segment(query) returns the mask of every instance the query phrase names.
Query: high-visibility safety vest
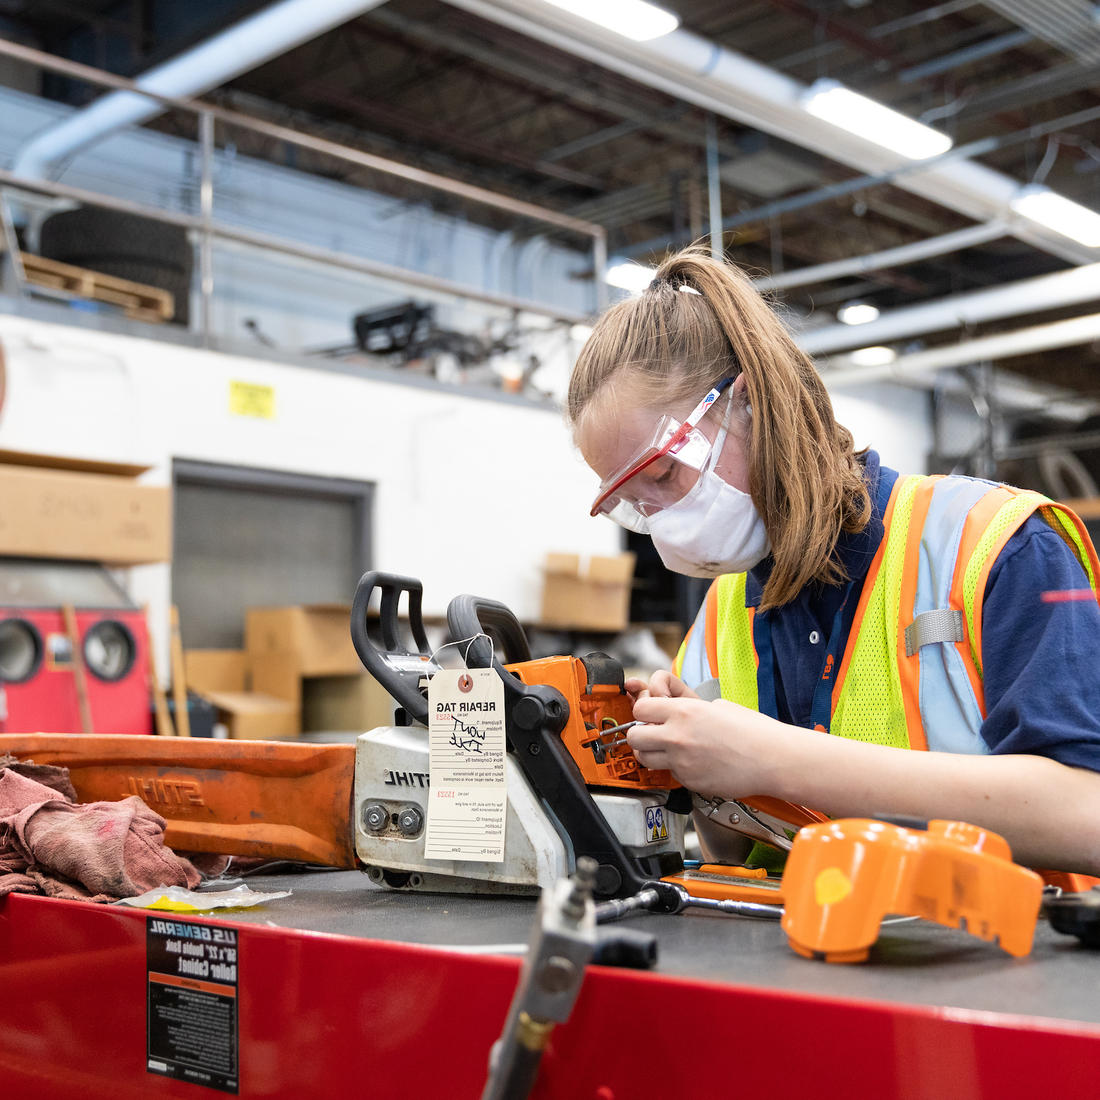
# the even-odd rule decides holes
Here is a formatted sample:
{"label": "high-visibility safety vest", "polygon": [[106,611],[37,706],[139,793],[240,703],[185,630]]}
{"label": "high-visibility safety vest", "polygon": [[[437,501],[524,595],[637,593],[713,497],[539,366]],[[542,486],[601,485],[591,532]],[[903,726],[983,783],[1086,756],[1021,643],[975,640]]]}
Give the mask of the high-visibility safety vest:
{"label": "high-visibility safety vest", "polygon": [[[825,668],[823,676],[834,676],[829,734],[894,747],[976,754],[990,752],[979,731],[986,713],[982,674],[982,609],[988,574],[1003,547],[1029,516],[1037,511],[1076,553],[1095,598],[1100,584],[1100,563],[1088,534],[1078,517],[1069,509],[1039,494],[968,477],[898,477],[885,510],[883,538],[867,573],[839,669]],[[745,606],[746,574],[730,574],[717,578],[672,668],[690,687],[717,677],[723,698],[759,710],[758,660],[753,640],[754,608]]]}
{"label": "high-visibility safety vest", "polygon": [[[1099,599],[1100,561],[1082,521],[1069,509],[1039,494],[981,480],[954,476],[898,477],[884,514],[884,536],[867,573],[839,669],[824,668],[823,677],[833,677],[829,734],[892,747],[974,754],[990,753],[980,731],[986,712],[983,687],[982,611],[988,575],[1003,547],[1029,516],[1037,511],[1071,548],[1084,569],[1093,597]],[[754,608],[745,605],[746,574],[727,574],[715,580],[672,668],[690,688],[717,677],[723,698],[759,711],[758,659],[754,642]],[[1086,890],[1098,879],[1062,873],[1041,872],[1046,880],[1069,890]],[[1081,592],[1051,593],[1048,598],[1080,598]]]}

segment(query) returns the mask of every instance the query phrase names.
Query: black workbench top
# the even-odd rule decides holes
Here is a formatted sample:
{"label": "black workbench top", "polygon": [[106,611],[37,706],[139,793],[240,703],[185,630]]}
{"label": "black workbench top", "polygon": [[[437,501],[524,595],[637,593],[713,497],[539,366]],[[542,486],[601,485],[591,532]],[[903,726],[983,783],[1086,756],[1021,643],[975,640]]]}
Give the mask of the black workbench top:
{"label": "black workbench top", "polygon": [[[660,953],[657,973],[837,997],[951,1007],[1053,1018],[1100,1025],[1100,952],[1082,948],[1076,939],[1055,933],[1044,920],[1037,927],[1033,952],[1017,960],[993,945],[959,931],[920,920],[884,926],[868,963],[840,965],[808,960],[793,954],[778,923],[691,910],[681,915],[637,914],[622,923],[657,935]],[[375,886],[362,873],[352,871],[253,876],[245,880],[253,891],[291,890],[294,896],[224,915],[235,921],[332,934],[443,947],[520,943],[526,941],[536,903],[531,899],[391,892]]]}

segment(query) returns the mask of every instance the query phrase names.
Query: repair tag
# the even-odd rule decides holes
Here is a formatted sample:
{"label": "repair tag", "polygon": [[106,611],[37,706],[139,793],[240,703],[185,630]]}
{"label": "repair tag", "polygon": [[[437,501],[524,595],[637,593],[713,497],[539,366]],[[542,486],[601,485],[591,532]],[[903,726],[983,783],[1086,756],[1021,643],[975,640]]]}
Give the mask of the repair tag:
{"label": "repair tag", "polygon": [[505,758],[506,749],[503,683],[494,668],[480,669],[447,669],[436,672],[429,681],[429,788],[425,859],[503,862],[507,804]]}

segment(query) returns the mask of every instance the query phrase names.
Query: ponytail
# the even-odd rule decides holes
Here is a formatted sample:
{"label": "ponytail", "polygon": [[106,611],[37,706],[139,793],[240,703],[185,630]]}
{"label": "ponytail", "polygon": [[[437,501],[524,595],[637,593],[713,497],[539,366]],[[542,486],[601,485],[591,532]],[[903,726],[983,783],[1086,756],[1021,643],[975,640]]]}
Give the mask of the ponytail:
{"label": "ponytail", "polygon": [[872,516],[871,502],[849,430],[836,423],[829,396],[810,360],[795,344],[772,310],[740,270],[693,247],[669,257],[657,270],[653,283],[640,295],[617,304],[598,321],[577,362],[568,391],[566,411],[575,433],[582,434],[595,397],[612,384],[619,397],[660,412],[692,405],[722,377],[745,375],[746,402],[752,411],[748,438],[744,439],[751,497],[768,530],[775,564],[763,593],[761,611],[790,602],[810,580],[832,585],[848,578],[833,555],[840,533],[862,531]]}

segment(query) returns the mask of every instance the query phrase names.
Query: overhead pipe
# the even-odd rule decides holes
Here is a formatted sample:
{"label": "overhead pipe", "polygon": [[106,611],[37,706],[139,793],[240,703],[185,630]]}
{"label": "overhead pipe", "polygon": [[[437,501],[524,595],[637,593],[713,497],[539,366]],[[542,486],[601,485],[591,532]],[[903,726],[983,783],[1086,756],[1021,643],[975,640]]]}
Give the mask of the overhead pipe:
{"label": "overhead pipe", "polygon": [[[711,41],[681,29],[646,41],[636,42],[542,0],[446,0],[457,7],[616,72],[642,84],[776,136],[864,172],[884,173],[914,162],[810,114],[800,106],[806,85]],[[895,177],[893,184],[981,222],[1010,218],[1010,203],[1022,185],[1010,176],[971,160],[948,160]],[[1098,253],[1036,223],[1018,219],[1012,223],[1012,234],[1030,244],[1076,264],[1094,261]]]}
{"label": "overhead pipe", "polygon": [[998,220],[907,244],[863,255],[801,268],[775,276],[765,276],[754,280],[754,285],[762,291],[777,290],[819,283],[899,266],[958,251],[1002,238],[1010,233],[1008,223]]}
{"label": "overhead pipe", "polygon": [[993,335],[904,355],[883,366],[862,368],[841,366],[834,361],[825,376],[829,385],[865,384],[886,379],[898,379],[908,375],[928,373],[950,368],[1083,344],[1100,339],[1100,314],[1089,315]]}
{"label": "overhead pipe", "polygon": [[[205,92],[383,3],[385,0],[281,0],[142,75],[135,83],[143,89],[166,96],[188,96]],[[165,111],[161,103],[132,92],[115,92],[103,96],[86,108],[36,136],[18,151],[12,171],[17,175],[37,179],[46,178],[52,166],[123,127],[139,124]]]}
{"label": "overhead pipe", "polygon": [[1005,284],[988,289],[969,292],[883,313],[876,320],[859,325],[836,324],[795,334],[796,341],[803,350],[812,355],[827,354],[846,349],[885,344],[923,334],[1100,299],[1100,262],[1046,275]]}
{"label": "overhead pipe", "polygon": [[1017,29],[897,72],[900,83],[913,83],[951,70],[976,61],[990,57],[1027,44],[1034,40],[1034,36],[1030,31]]}

